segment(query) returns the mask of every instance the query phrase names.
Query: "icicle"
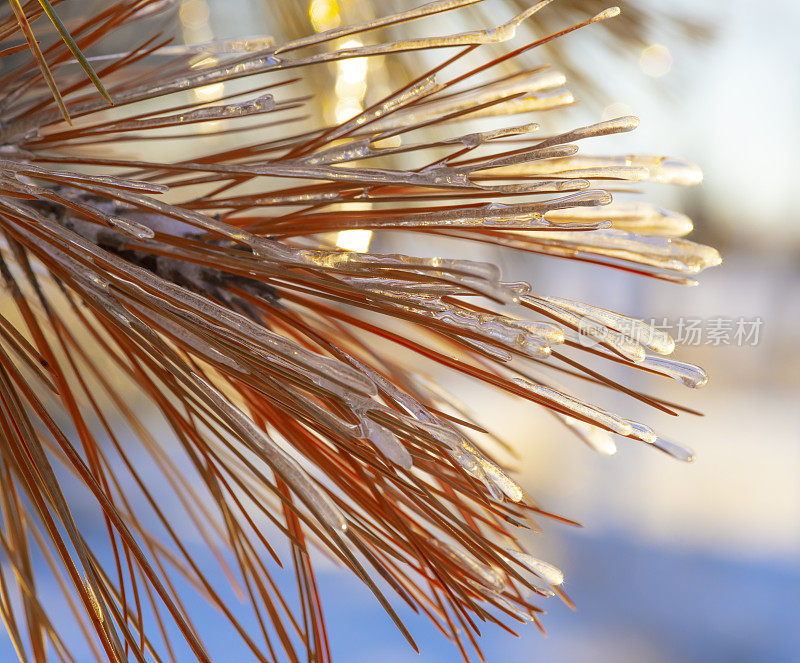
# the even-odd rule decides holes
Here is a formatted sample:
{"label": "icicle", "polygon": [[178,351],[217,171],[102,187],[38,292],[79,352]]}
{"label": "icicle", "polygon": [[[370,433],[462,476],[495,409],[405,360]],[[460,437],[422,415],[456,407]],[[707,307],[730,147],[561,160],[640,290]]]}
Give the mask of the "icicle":
{"label": "icicle", "polygon": [[661,437],[658,437],[652,444],[657,448],[671,456],[679,460],[686,462],[691,462],[695,460],[694,452],[690,449]]}
{"label": "icicle", "polygon": [[517,302],[520,296],[529,294],[531,290],[531,285],[526,282],[502,282],[499,284],[514,294],[514,302]]}
{"label": "icicle", "polygon": [[686,462],[692,462],[694,459],[694,452],[688,448],[666,439],[658,435],[649,427],[640,423],[631,421],[632,431],[630,437],[644,442],[658,449],[679,460]]}
{"label": "icicle", "polygon": [[588,344],[600,343],[606,344],[628,359],[638,363],[644,360],[646,356],[645,350],[639,342],[607,326],[587,312],[568,309],[553,302],[569,301],[556,298],[537,296],[530,297],[523,297],[523,300],[533,304],[534,308],[544,309],[549,314],[573,328],[578,335],[576,340],[583,345],[587,344],[587,339],[591,339]]}

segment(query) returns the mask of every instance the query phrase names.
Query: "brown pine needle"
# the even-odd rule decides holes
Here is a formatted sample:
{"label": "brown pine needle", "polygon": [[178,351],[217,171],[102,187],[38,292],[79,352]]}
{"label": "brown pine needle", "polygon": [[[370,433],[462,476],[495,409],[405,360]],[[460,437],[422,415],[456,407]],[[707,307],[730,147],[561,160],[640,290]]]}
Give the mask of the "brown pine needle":
{"label": "brown pine needle", "polygon": [[[463,243],[578,261],[683,285],[720,260],[715,250],[684,238],[692,229],[688,217],[650,204],[617,200],[645,181],[691,186],[702,176],[690,161],[653,155],[594,156],[583,151],[593,138],[635,130],[637,119],[624,117],[543,135],[538,118],[575,103],[562,74],[547,65],[530,67],[516,56],[615,15],[615,10],[564,21],[521,46],[506,46],[525,22],[556,11],[542,1],[503,24],[451,35],[442,19],[432,36],[382,41],[384,28],[474,5],[473,0],[442,0],[354,26],[335,26],[277,46],[264,37],[180,45],[157,26],[95,71],[81,51],[175,4],[156,0],[117,0],[78,18],[72,39],[48,0],[10,0],[14,12],[0,24],[0,57],[16,55],[0,77],[0,272],[7,293],[0,323],[0,552],[9,574],[0,574],[0,615],[21,660],[43,660],[49,649],[67,662],[76,637],[87,639],[96,661],[212,660],[196,617],[200,601],[217,614],[215,624],[255,661],[329,661],[337,635],[326,628],[317,562],[322,555],[360,579],[413,650],[416,642],[397,605],[424,616],[468,660],[482,660],[479,635],[495,625],[512,636],[527,621],[542,630],[545,600],[573,603],[560,587],[564,574],[523,549],[522,540],[541,531],[534,517],[574,526],[578,523],[540,507],[515,479],[511,463],[523,454],[493,430],[487,417],[438,379],[445,372],[544,410],[596,452],[612,454],[618,442],[645,444],[681,460],[691,461],[691,451],[579,395],[587,381],[669,414],[695,412],[606,377],[608,362],[645,378],[667,377],[696,389],[706,382],[703,369],[672,359],[676,341],[648,322],[503,279],[498,266],[458,256]],[[443,54],[392,92],[373,92],[373,73],[399,53]],[[316,109],[339,99],[335,80],[348,66],[363,72],[363,95],[349,112],[325,123]],[[454,257],[378,253],[369,244],[401,233],[432,252],[453,251]],[[39,594],[54,578],[79,628],[54,623],[52,602]],[[61,36],[42,51],[30,23],[45,14]],[[361,45],[340,46],[340,39],[357,34]],[[113,95],[114,119],[104,113]]]}
{"label": "brown pine needle", "polygon": [[37,41],[34,36],[27,18],[19,0],[8,0],[11,6],[30,49],[36,60],[42,75],[46,83],[49,88],[63,118],[69,124],[71,124],[70,116],[60,92]]}
{"label": "brown pine needle", "polygon": [[88,60],[83,54],[73,38],[48,0],[38,0],[44,11],[58,31],[64,42],[77,60],[87,75],[100,93],[109,103],[113,105],[113,101],[95,72]]}

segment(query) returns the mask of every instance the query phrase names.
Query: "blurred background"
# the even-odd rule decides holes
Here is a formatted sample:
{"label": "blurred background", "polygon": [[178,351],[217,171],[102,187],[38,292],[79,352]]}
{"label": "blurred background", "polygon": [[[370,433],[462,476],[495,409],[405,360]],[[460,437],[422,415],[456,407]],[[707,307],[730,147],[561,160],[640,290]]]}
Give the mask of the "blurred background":
{"label": "blurred background", "polygon": [[[706,173],[703,185],[688,189],[648,186],[645,199],[689,214],[696,225],[691,239],[718,247],[725,263],[701,275],[699,287],[689,289],[569,261],[459,246],[457,250],[500,263],[507,280],[526,280],[548,294],[587,302],[665,324],[686,341],[676,358],[702,365],[711,376],[706,388],[692,393],[676,383],[608,371],[610,377],[702,411],[705,416],[668,417],[612,393],[582,389],[581,393],[608,409],[642,421],[695,449],[697,461],[687,466],[642,445],[621,445],[617,456],[596,455],[539,408],[477,388],[448,373],[435,373],[435,380],[467,403],[481,404],[476,418],[520,450],[519,475],[526,490],[544,507],[585,524],[580,530],[548,522],[530,543],[537,556],[556,562],[566,573],[566,588],[578,610],[550,601],[546,639],[532,626],[522,629],[519,640],[492,628],[483,633],[484,651],[489,662],[592,661],[779,663],[800,660],[800,421],[800,218],[797,211],[800,87],[800,5],[790,0],[659,3],[642,0],[622,5],[624,17],[565,36],[554,51],[534,50],[528,62],[554,62],[569,73],[578,105],[532,120],[564,129],[630,113],[642,119],[638,131],[581,147],[588,153],[643,153],[681,155],[698,163]],[[186,0],[179,6],[179,27],[186,42],[268,33],[280,41],[328,27],[327,21],[356,21],[414,6],[417,2],[346,0]],[[417,616],[403,613],[423,653],[412,653],[367,590],[353,577],[323,562],[319,579],[335,660],[346,662],[460,661],[457,651]],[[415,65],[410,55],[390,65],[353,62],[329,74],[338,85],[319,110],[329,121],[344,120],[362,107],[366,79],[380,97]],[[557,0],[546,11],[546,24],[532,23],[532,33],[558,29],[605,8],[604,2]],[[448,33],[510,18],[523,4],[514,0],[487,0],[462,20],[447,14]],[[413,238],[390,236],[340,238],[342,243],[372,241],[373,250],[421,253]],[[205,636],[221,661],[249,659],[229,656],[226,642],[210,628]],[[437,24],[428,20],[413,29],[430,34]],[[742,320],[748,336],[739,337]]]}
{"label": "blurred background", "polygon": [[[710,383],[699,392],[645,377],[633,384],[703,411],[704,417],[683,415],[678,419],[633,406],[628,399],[597,391],[595,403],[643,420],[696,450],[697,460],[688,466],[640,445],[621,446],[619,454],[608,458],[593,453],[543,411],[437,372],[438,381],[468,403],[481,403],[477,417],[520,450],[522,484],[542,505],[585,524],[579,531],[544,522],[544,531],[530,545],[544,559],[557,560],[567,575],[566,588],[579,610],[551,602],[544,621],[549,637],[527,627],[516,640],[489,628],[482,639],[488,661],[519,662],[551,661],[780,663],[800,660],[800,445],[800,216],[796,202],[800,95],[799,4],[789,1],[640,2],[624,4],[620,18],[563,37],[557,53],[534,51],[531,62],[551,62],[568,70],[579,105],[554,113],[561,129],[630,113],[642,120],[638,131],[580,147],[588,153],[644,153],[678,155],[697,161],[705,173],[705,182],[697,188],[647,187],[646,199],[689,214],[696,225],[692,239],[718,247],[724,264],[701,275],[699,287],[689,289],[561,260],[503,252],[491,254],[509,280],[527,280],[543,291],[671,324],[676,335],[692,326],[677,357],[706,367]],[[458,661],[458,653],[411,614],[407,617],[422,648],[421,657],[407,650],[369,594],[354,580],[332,570],[325,576],[333,649],[347,662]],[[557,29],[604,9],[608,3],[557,0],[544,11],[548,23],[532,30]],[[759,328],[758,338],[742,342],[714,334],[715,320],[743,320]],[[510,17],[521,4],[502,0],[486,0],[479,10],[493,21]],[[211,24],[224,33],[237,27],[218,7],[231,3],[208,0]],[[377,238],[375,249],[418,251],[413,239]],[[341,4],[347,20],[359,19],[368,3]],[[413,3],[373,3],[375,13],[409,7]],[[262,19],[271,35],[277,31],[269,11]],[[633,18],[616,29],[611,26],[633,12]],[[631,375],[611,374],[630,383]]]}

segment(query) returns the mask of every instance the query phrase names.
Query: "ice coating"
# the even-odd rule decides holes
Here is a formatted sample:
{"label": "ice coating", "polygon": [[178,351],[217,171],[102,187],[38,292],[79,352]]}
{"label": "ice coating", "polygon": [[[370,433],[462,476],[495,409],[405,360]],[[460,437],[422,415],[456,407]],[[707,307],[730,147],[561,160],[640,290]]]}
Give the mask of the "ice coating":
{"label": "ice coating", "polygon": [[654,444],[658,437],[655,433],[652,428],[638,422],[628,420],[628,422],[631,426],[632,430],[629,437],[651,444]]}
{"label": "ice coating", "polygon": [[[375,29],[381,26],[470,4],[472,0],[459,3],[452,2],[430,3],[423,7],[355,26],[331,31],[285,44],[281,47],[248,53],[187,76],[182,73],[155,84],[150,81],[115,92],[114,98],[117,105],[139,101],[247,76],[330,62],[351,57],[369,57],[409,51],[504,42],[513,38],[519,24],[549,2],[545,0],[522,12],[507,22],[496,27],[456,34],[398,41],[366,46],[345,48],[296,58],[285,57],[285,53],[316,43],[335,39],[338,34],[344,35]],[[9,126],[0,129],[0,143],[13,143],[33,128],[59,121],[60,113],[48,109],[24,118],[19,118]],[[70,105],[71,115],[76,116],[100,110],[104,105],[93,99]]]}
{"label": "ice coating", "polygon": [[624,335],[634,341],[662,355],[669,355],[675,350],[675,341],[668,333],[644,321],[580,302],[549,296],[539,296],[538,299],[571,311],[579,315],[584,316]]}
{"label": "ice coating", "polygon": [[[223,333],[233,333],[252,349],[277,365],[284,366],[307,378],[310,382],[333,393],[344,393],[342,387],[363,393],[372,394],[375,390],[374,384],[367,378],[338,361],[314,353],[252,321],[248,318],[207,298],[192,292],[100,249],[93,243],[40,215],[35,215],[28,210],[19,210],[50,230],[53,234],[111,264],[122,273],[128,275],[132,282],[120,282],[130,287],[135,283],[142,284],[133,287],[138,288],[150,286],[162,303],[167,304],[167,296],[179,304],[168,304],[175,312],[201,326],[220,329]],[[94,271],[89,271],[90,278],[96,278]],[[81,267],[79,273],[84,274],[87,270]]]}
{"label": "ice coating", "polygon": [[146,225],[117,216],[111,216],[107,219],[115,228],[128,235],[137,239],[148,239],[153,238],[155,234],[153,230]]}
{"label": "ice coating", "polygon": [[432,545],[449,559],[467,571],[474,579],[498,592],[502,592],[505,587],[505,582],[502,574],[497,570],[489,565],[478,562],[470,555],[460,548],[435,538],[431,538],[430,541]]}
{"label": "ice coating", "polygon": [[[411,209],[402,214],[366,216],[346,221],[339,226],[344,229],[349,228],[460,228],[485,227],[490,229],[523,230],[554,229],[587,230],[609,227],[608,221],[599,221],[592,223],[585,223],[578,221],[565,221],[561,223],[553,223],[540,213],[541,203],[522,203],[514,204],[488,203],[475,207],[416,212]],[[549,181],[541,184],[543,189],[550,185]],[[561,186],[552,187],[552,191],[562,190]]]}
{"label": "ice coating", "polygon": [[507,324],[512,326],[521,328],[531,335],[540,338],[549,345],[556,345],[565,342],[565,336],[563,328],[555,324],[546,322],[536,322],[511,318],[507,318]]}
{"label": "ice coating", "polygon": [[448,138],[441,141],[445,144],[452,143],[459,143],[465,147],[472,149],[492,140],[499,138],[503,138],[522,135],[534,132],[539,129],[539,125],[535,123],[527,123],[525,124],[478,132],[467,134],[453,138]]}
{"label": "ice coating", "polygon": [[243,438],[252,445],[254,450],[263,452],[259,453],[292,489],[295,493],[318,518],[333,531],[342,534],[348,530],[347,522],[343,514],[327,494],[315,484],[295,459],[277,444],[263,431],[259,428],[240,410],[233,405],[215,388],[197,374],[192,374],[192,379],[202,392],[220,412],[224,412]]}
{"label": "ice coating", "polygon": [[214,120],[238,118],[271,111],[275,109],[274,97],[270,94],[266,94],[259,97],[246,101],[214,106],[208,106],[179,113],[149,118],[140,118],[129,120],[123,120],[93,129],[87,129],[83,131],[83,135],[102,134],[112,131],[145,130],[154,129],[176,125],[184,125],[195,122]]}
{"label": "ice coating", "polygon": [[[177,44],[160,47],[152,51],[152,55],[163,56],[176,56],[194,54],[208,54],[221,55],[254,53],[274,48],[275,42],[274,37],[259,35],[252,36],[213,40],[187,44]],[[115,59],[125,54],[114,54],[90,57],[90,61],[109,59]],[[163,4],[179,4],[181,0],[164,0]],[[143,12],[154,5],[152,4],[138,11]]]}
{"label": "ice coating", "polygon": [[563,572],[554,566],[548,563],[538,559],[527,553],[518,551],[510,548],[503,549],[509,557],[515,560],[550,584],[556,586],[563,584],[564,580],[564,576]]}
{"label": "ice coating", "polygon": [[508,348],[529,356],[545,358],[549,355],[549,346],[537,333],[537,328],[526,329],[522,324],[515,324],[506,317],[487,313],[481,313],[448,304],[442,303],[443,311],[430,311],[429,315],[433,318],[457,329],[461,329],[478,334],[488,340],[499,343]]}
{"label": "ice coating", "polygon": [[492,360],[505,363],[509,362],[513,360],[513,356],[511,352],[484,342],[471,339],[462,339],[462,343],[477,352]]}
{"label": "ice coating", "polygon": [[438,300],[441,296],[448,295],[464,294],[471,291],[455,283],[435,281],[431,282],[408,281],[397,278],[387,278],[364,276],[343,276],[340,280],[357,288],[396,295],[417,295],[426,297],[433,301]]}
{"label": "ice coating", "polygon": [[[398,405],[405,410],[413,417],[412,424],[443,444],[453,458],[463,470],[475,478],[484,482],[493,494],[502,496],[502,492],[486,474],[482,465],[482,455],[447,421],[439,418],[412,396],[400,389],[372,368],[347,353],[342,352],[343,360],[359,370],[376,384],[379,391],[386,394]],[[521,490],[499,468],[493,467],[494,472],[512,495],[521,495]]]}
{"label": "ice coating", "polygon": [[570,90],[562,88],[551,90],[546,90],[509,99],[469,113],[470,119],[529,113],[536,111],[552,110],[565,107],[575,103],[575,98]]}
{"label": "ice coating", "polygon": [[616,169],[625,168],[643,169],[647,173],[642,179],[657,183],[684,186],[695,186],[702,182],[702,172],[697,165],[689,161],[672,157],[648,155],[604,156],[593,156],[580,154],[552,160],[546,164],[532,162],[514,167],[514,172],[529,175],[556,175],[570,172],[579,173],[583,171],[591,170],[599,173],[605,170],[612,172]]}
{"label": "ice coating", "polygon": [[406,271],[415,274],[421,274],[462,287],[469,291],[479,292],[497,301],[505,302],[511,298],[511,293],[500,285],[500,272],[494,264],[467,260],[457,260],[442,258],[421,258],[399,254],[357,253],[346,251],[296,249],[265,238],[253,239],[254,249],[257,255],[271,261],[354,275],[365,273],[374,277],[376,270]]}
{"label": "ice coating", "polygon": [[599,255],[674,271],[684,274],[695,274],[705,269],[720,264],[722,260],[715,248],[682,239],[632,233],[614,229],[601,229],[590,233],[573,234],[545,231],[536,234],[536,240],[540,242],[552,242],[579,252]]}
{"label": "ice coating", "polygon": [[639,120],[634,116],[625,116],[582,127],[553,136],[537,143],[536,147],[539,148],[571,142],[588,138],[603,136],[631,131],[637,128],[639,124]]}
{"label": "ice coating", "polygon": [[[370,123],[370,131],[374,133],[382,117],[390,115],[395,119],[398,114],[398,110],[431,94],[439,89],[434,76],[427,76],[415,84],[405,87],[382,102],[358,114],[326,135],[327,142],[348,134],[365,124]],[[354,158],[364,158],[375,156],[384,150],[372,148],[373,137],[363,140],[334,147],[302,157],[302,161],[311,164],[335,163],[350,160]]]}
{"label": "ice coating", "polygon": [[537,296],[525,296],[521,299],[536,308],[563,322],[578,334],[578,340],[583,345],[605,344],[632,361],[639,363],[645,359],[646,353],[643,346],[636,340],[608,326],[601,320],[586,312],[563,306],[557,298]]}
{"label": "ice coating", "polygon": [[520,94],[530,94],[563,86],[567,80],[563,73],[549,69],[544,71],[519,73],[497,82],[484,86],[480,90],[458,93],[443,99],[435,99],[394,114],[389,118],[374,123],[370,128],[374,131],[380,133],[393,131],[400,127],[418,125],[438,117],[455,113]]}
{"label": "ice coating", "polygon": [[686,215],[648,203],[614,202],[600,209],[588,207],[547,211],[545,218],[556,223],[569,221],[590,223],[602,220],[610,221],[613,228],[624,231],[655,235],[679,237],[687,234],[693,230],[693,223]]}
{"label": "ice coating", "polygon": [[606,430],[556,411],[552,413],[577,435],[584,442],[591,448],[603,455],[611,456],[617,453],[617,447],[610,433]]}
{"label": "ice coating", "polygon": [[7,160],[0,160],[0,171],[6,171],[35,178],[77,184],[86,183],[132,190],[155,194],[168,192],[169,188],[163,184],[133,180],[119,177],[92,175],[61,170],[51,170],[23,162]]}
{"label": "ice coating", "polygon": [[546,159],[550,159],[573,154],[578,151],[578,146],[574,145],[551,145],[553,146],[536,147],[513,154],[505,155],[487,159],[468,165],[454,166],[458,172],[471,173],[478,171],[498,169],[508,166]]}
{"label": "ice coating", "polygon": [[633,431],[629,422],[615,415],[583,402],[561,392],[542,385],[532,383],[522,378],[513,378],[513,382],[539,397],[553,404],[558,407],[590,420],[620,435],[628,435]]}
{"label": "ice coating", "polygon": [[[480,1],[481,0],[435,0],[412,9],[397,13],[379,17],[363,23],[346,25],[338,27],[290,41],[281,45],[276,49],[276,53],[286,52],[330,41],[354,34],[371,31],[403,21],[407,21],[451,10],[462,8]],[[547,2],[540,3],[543,7]]]}
{"label": "ice coating", "polygon": [[137,311],[146,318],[152,319],[156,326],[174,338],[186,344],[198,356],[211,362],[215,362],[234,370],[245,374],[250,371],[239,364],[228,354],[221,352],[205,339],[165,316],[147,310],[136,302],[126,301],[127,306]]}
{"label": "ice coating", "polygon": [[[534,621],[530,613],[522,609],[516,604],[506,598],[502,595],[497,595],[492,597],[493,599],[520,621],[525,623],[529,623]],[[549,596],[553,596],[554,592],[549,592]]]}
{"label": "ice coating", "polygon": [[[527,555],[503,556],[486,534],[493,529],[516,547],[514,525],[525,526],[529,509],[522,489],[489,453],[515,450],[447,395],[438,397],[412,374],[412,352],[478,381],[540,403],[598,453],[616,452],[612,431],[689,461],[692,452],[657,436],[650,428],[588,404],[547,380],[554,368],[608,386],[664,410],[672,405],[604,378],[589,361],[631,377],[630,362],[696,386],[705,378],[679,363],[658,363],[645,350],[669,355],[675,343],[638,320],[571,300],[532,294],[529,284],[503,282],[497,268],[469,260],[330,250],[344,229],[402,230],[422,247],[457,259],[466,241],[606,264],[679,282],[679,276],[616,264],[620,259],[687,274],[719,258],[692,243],[662,242],[691,230],[687,217],[646,204],[613,202],[603,180],[626,196],[629,182],[698,180],[690,164],[660,157],[583,158],[575,142],[635,129],[637,118],[623,117],[543,137],[535,124],[504,116],[573,103],[560,72],[500,59],[458,76],[464,68],[497,56],[491,44],[507,40],[544,1],[498,27],[442,36],[459,21],[434,19],[436,37],[377,44],[380,34],[339,49],[347,37],[398,22],[469,4],[473,0],[444,0],[391,17],[320,33],[276,47],[269,38],[221,40],[193,46],[160,46],[148,54],[163,71],[150,78],[122,69],[113,75],[120,110],[93,114],[92,94],[72,94],[77,124],[67,130],[32,82],[6,107],[22,111],[0,123],[0,152],[24,166],[1,170],[0,214],[12,241],[2,254],[31,253],[36,270],[51,271],[74,312],[112,340],[110,352],[125,371],[139,359],[156,384],[146,390],[156,403],[179,403],[175,420],[199,428],[197,442],[210,441],[209,477],[241,478],[248,502],[291,525],[288,508],[295,510],[304,536],[292,540],[294,552],[321,544],[370,584],[375,570],[405,598],[416,604],[418,575],[453,605],[438,605],[448,614],[491,618],[483,609],[540,623],[534,606],[503,560],[519,560],[556,585],[564,579],[558,569]],[[452,45],[459,48],[429,53],[445,65],[396,92],[375,89],[370,75],[363,105],[384,99],[336,126],[306,125],[305,96],[278,103],[269,94],[244,102],[224,103],[305,79],[312,65]],[[105,151],[128,140],[136,151],[165,138],[191,144],[191,163],[178,153],[135,161]],[[222,538],[238,541],[237,513],[223,506],[224,523],[212,522]],[[560,323],[531,322],[511,317],[534,300],[537,312]],[[574,333],[614,351],[579,352]],[[139,136],[135,132],[207,121],[213,124]],[[239,566],[261,558],[243,538]],[[613,7],[558,34],[617,14]],[[255,121],[254,114],[294,108],[294,112]],[[558,36],[536,34],[522,51]],[[221,135],[258,141],[232,147]],[[68,172],[72,169],[123,175],[115,178]],[[148,8],[165,9],[175,3],[147,1]],[[73,62],[61,59],[68,75],[78,74]],[[299,633],[299,641],[311,649],[311,633]],[[448,624],[456,639],[468,626]],[[37,169],[37,160],[66,171]],[[196,102],[220,94],[213,106]],[[527,582],[539,594],[555,593]],[[252,458],[256,472],[243,471]]]}

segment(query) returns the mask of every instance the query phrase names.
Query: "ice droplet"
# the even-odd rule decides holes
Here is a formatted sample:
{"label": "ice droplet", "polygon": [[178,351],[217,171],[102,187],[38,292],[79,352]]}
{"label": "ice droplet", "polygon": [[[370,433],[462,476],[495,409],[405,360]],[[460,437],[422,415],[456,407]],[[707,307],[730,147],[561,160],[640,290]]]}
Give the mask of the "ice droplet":
{"label": "ice droplet", "polygon": [[125,234],[138,239],[150,239],[154,237],[154,231],[149,227],[134,221],[131,221],[121,217],[109,216],[108,221],[117,229]]}
{"label": "ice droplet", "polygon": [[369,418],[364,416],[361,423],[363,433],[388,460],[402,468],[407,470],[411,469],[413,462],[410,453],[398,439],[393,432]]}
{"label": "ice droplet", "polygon": [[706,385],[708,381],[708,376],[706,372],[698,366],[691,364],[668,359],[660,357],[649,356],[637,365],[647,368],[672,378],[691,388],[700,388]]}
{"label": "ice droplet", "polygon": [[627,420],[630,425],[631,425],[632,431],[629,437],[652,444],[656,441],[657,437],[654,431],[650,427],[638,422]]}
{"label": "ice droplet", "polygon": [[657,448],[676,459],[686,462],[693,462],[695,457],[693,450],[659,436],[652,444]]}

